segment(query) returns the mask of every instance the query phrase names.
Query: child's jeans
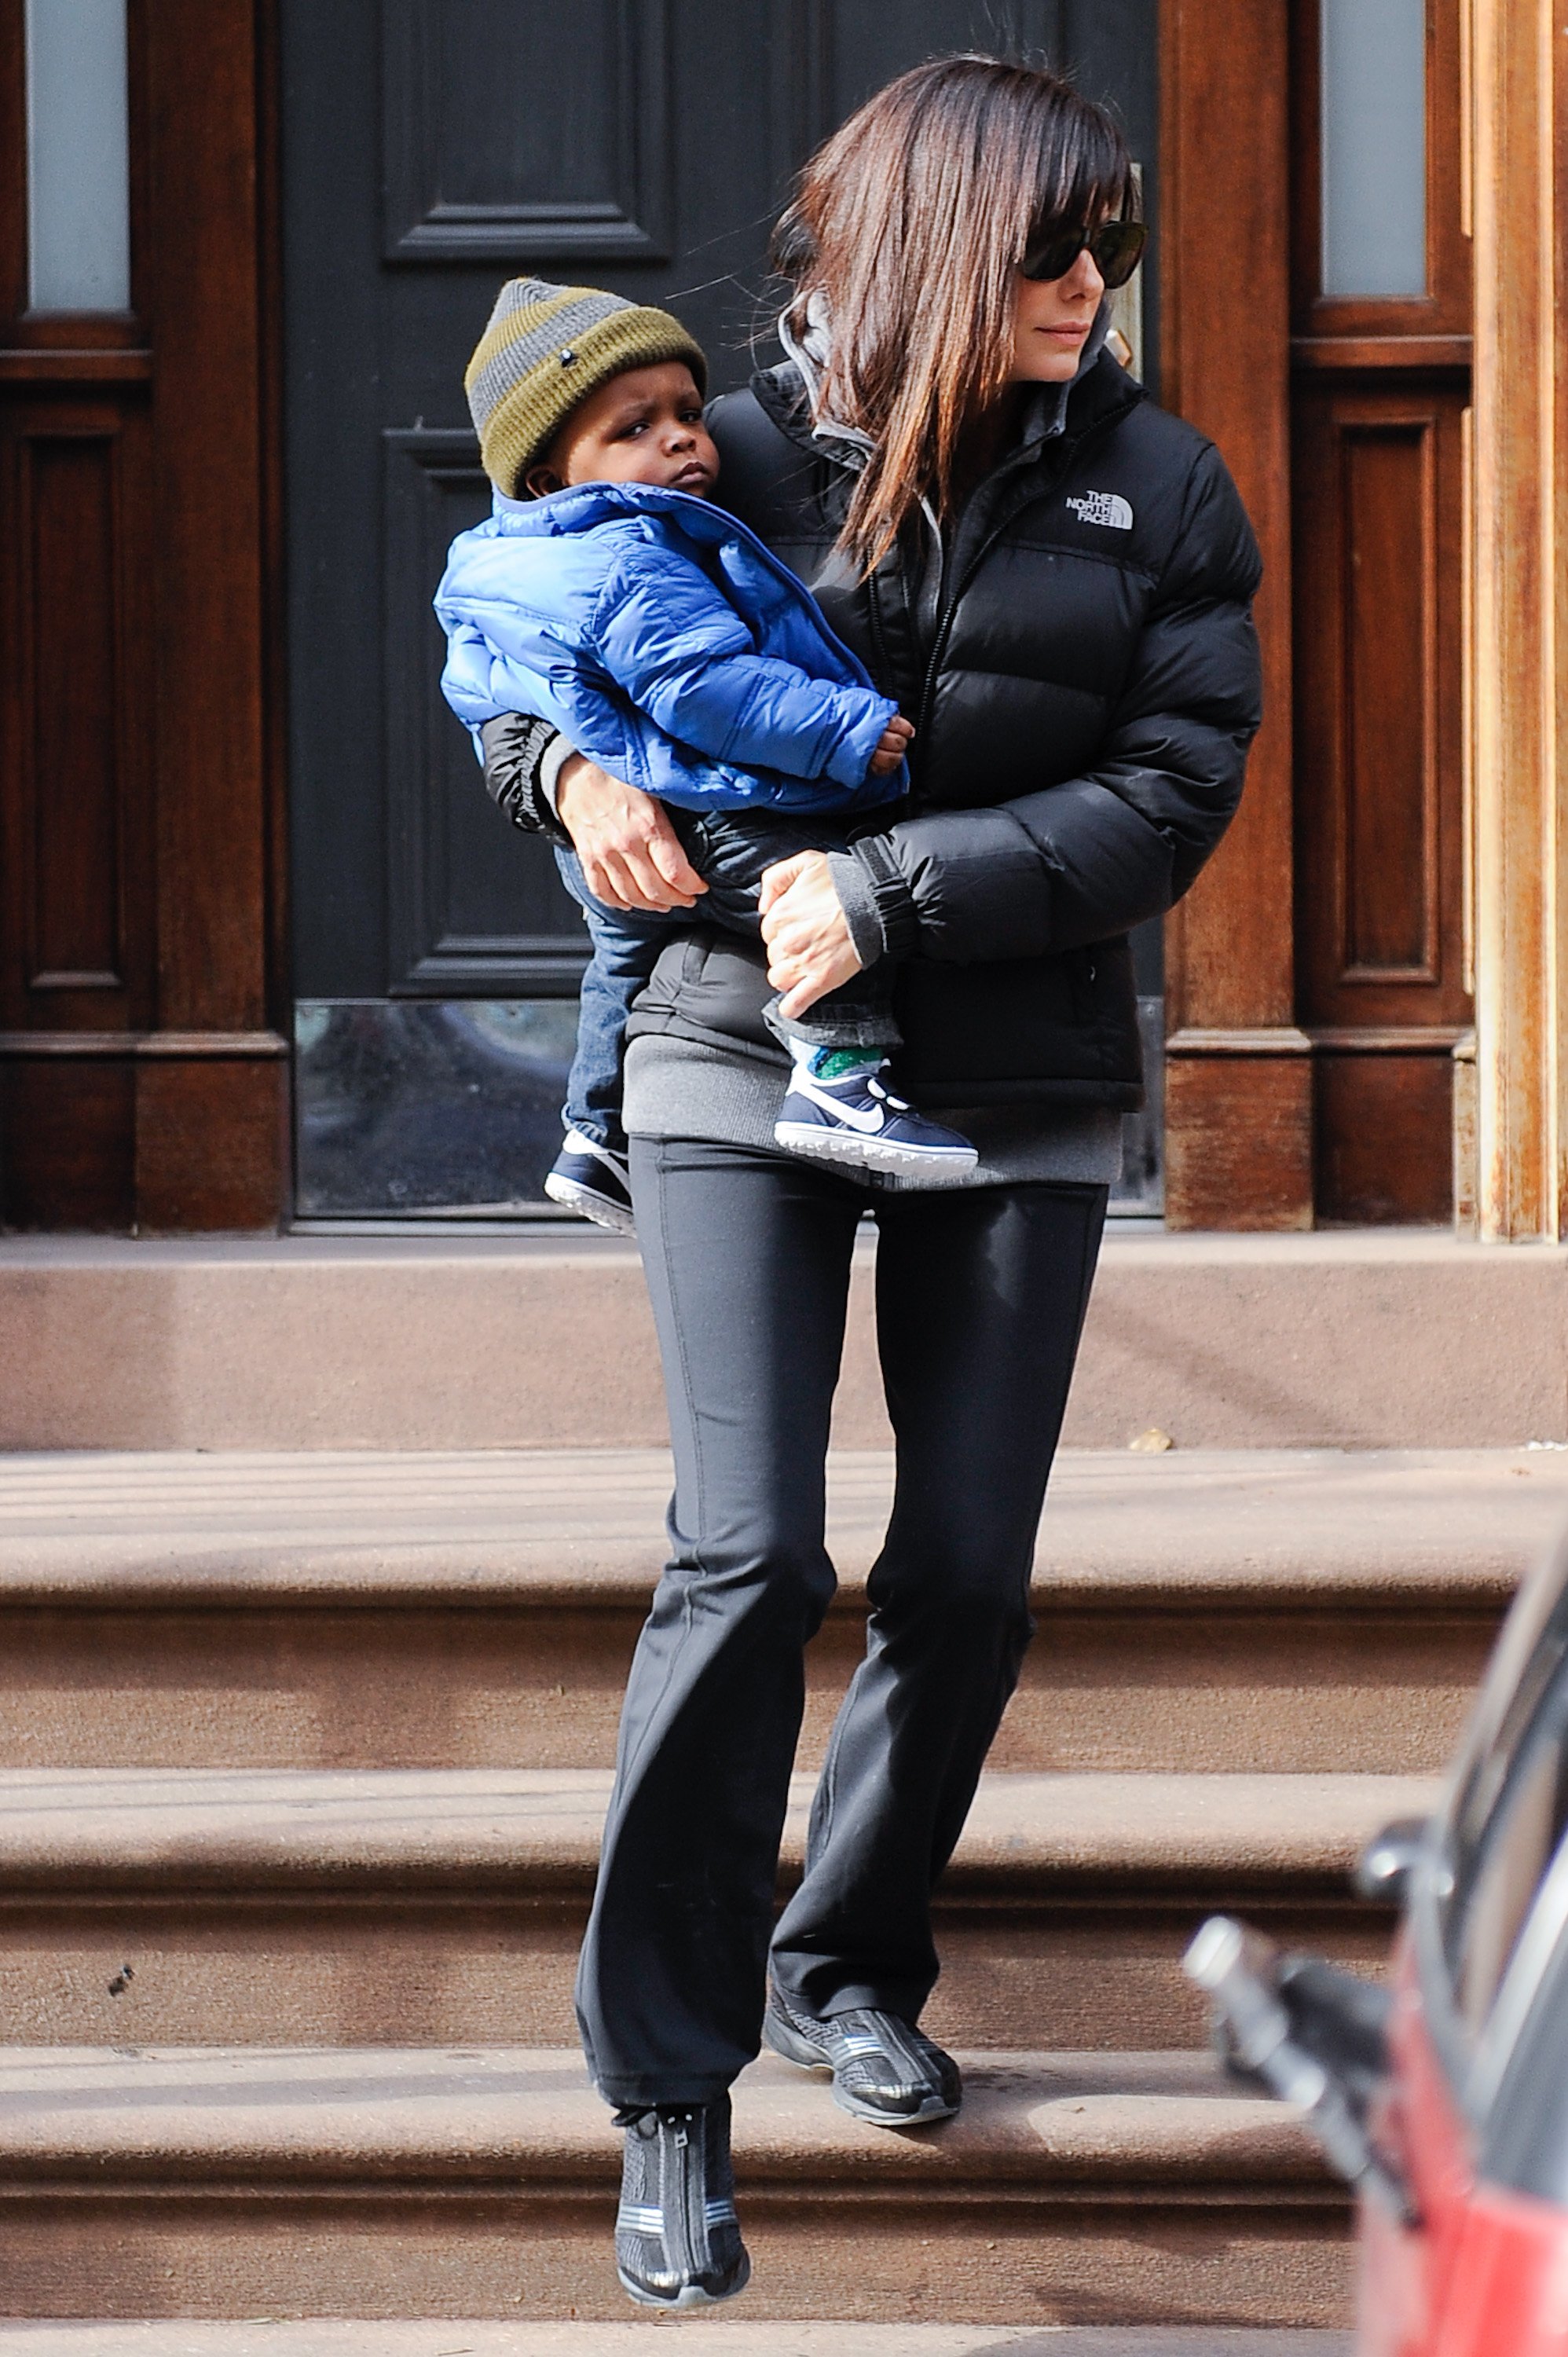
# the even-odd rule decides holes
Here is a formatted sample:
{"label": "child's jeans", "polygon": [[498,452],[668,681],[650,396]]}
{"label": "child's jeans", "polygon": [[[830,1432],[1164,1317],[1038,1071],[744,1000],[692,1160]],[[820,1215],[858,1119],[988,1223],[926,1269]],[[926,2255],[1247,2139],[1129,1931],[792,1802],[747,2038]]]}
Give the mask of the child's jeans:
{"label": "child's jeans", "polygon": [[[759,930],[757,901],[761,875],[769,866],[807,849],[843,850],[849,839],[848,829],[825,817],[811,822],[762,812],[694,813],[665,805],[688,857],[710,888],[691,909],[628,912],[612,908],[589,893],[576,855],[558,848],[556,857],[563,881],[584,912],[593,950],[582,984],[576,1051],[569,1073],[563,1121],[597,1144],[625,1151],[621,1113],[621,1071],[628,1016],[667,941],[696,923],[713,923],[756,937]],[[763,1012],[770,1028],[779,1038],[824,1048],[895,1048],[900,1037],[890,1004],[894,974],[887,961],[879,961],[795,1017],[779,1017],[776,996]]]}

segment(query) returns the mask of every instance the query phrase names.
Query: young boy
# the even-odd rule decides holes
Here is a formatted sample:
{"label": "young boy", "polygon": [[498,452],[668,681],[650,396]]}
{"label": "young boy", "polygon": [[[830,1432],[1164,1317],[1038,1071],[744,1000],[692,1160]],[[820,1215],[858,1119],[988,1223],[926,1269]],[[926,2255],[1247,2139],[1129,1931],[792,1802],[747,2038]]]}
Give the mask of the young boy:
{"label": "young boy", "polygon": [[[700,348],[672,316],[591,290],[516,279],[504,286],[465,381],[496,503],[491,519],[455,540],[435,605],[449,640],[443,690],[475,734],[502,713],[527,710],[554,724],[569,745],[666,803],[688,857],[706,885],[700,919],[756,934],[763,870],[806,849],[843,850],[851,814],[897,800],[911,728],[827,627],[805,587],[734,518],[708,503],[719,461],[702,418],[707,364]],[[790,1053],[792,1071],[774,1136],[786,1150],[863,1168],[951,1178],[974,1167],[971,1142],[915,1113],[887,1089],[886,1052],[898,1042],[887,965],[878,963],[796,1017],[771,1002],[766,1020]],[[585,910],[593,946],[565,1112],[566,1146],[545,1182],[548,1195],[612,1229],[632,1229],[618,1093],[627,1014],[671,931],[693,922],[687,910],[630,916],[594,898],[573,855],[561,851],[562,877]]]}

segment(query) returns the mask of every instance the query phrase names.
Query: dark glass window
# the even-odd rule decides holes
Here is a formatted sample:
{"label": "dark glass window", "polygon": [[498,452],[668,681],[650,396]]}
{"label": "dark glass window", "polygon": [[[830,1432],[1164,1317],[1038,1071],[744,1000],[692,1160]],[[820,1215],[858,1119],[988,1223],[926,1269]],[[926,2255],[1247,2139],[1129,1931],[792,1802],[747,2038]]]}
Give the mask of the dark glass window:
{"label": "dark glass window", "polygon": [[1568,1734],[1568,1695],[1558,1695],[1521,1752],[1500,1804],[1477,1851],[1466,1902],[1451,1915],[1450,1958],[1460,2019],[1471,2040],[1478,2040],[1519,1942],[1519,1936],[1561,1841],[1568,1809],[1564,1772],[1564,1738]]}
{"label": "dark glass window", "polygon": [[[1487,1978],[1494,1991],[1526,1908],[1563,1828],[1554,1763],[1562,1749],[1561,1721],[1568,1704],[1568,1555],[1521,1596],[1500,1641],[1477,1706],[1448,1814],[1446,1842],[1449,1884],[1442,1907],[1444,1950],[1467,2020],[1480,2018],[1473,2008]],[[1473,1966],[1466,1961],[1472,1925],[1479,1948]],[[1537,1748],[1538,1731],[1551,1754]]]}

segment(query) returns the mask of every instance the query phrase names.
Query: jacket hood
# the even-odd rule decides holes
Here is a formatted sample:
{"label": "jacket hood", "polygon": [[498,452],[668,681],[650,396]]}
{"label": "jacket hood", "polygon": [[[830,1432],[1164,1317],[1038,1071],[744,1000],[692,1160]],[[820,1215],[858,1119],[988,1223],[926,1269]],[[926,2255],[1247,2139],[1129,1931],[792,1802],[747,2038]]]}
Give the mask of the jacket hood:
{"label": "jacket hood", "polygon": [[[1109,303],[1102,303],[1073,379],[1065,383],[1034,385],[1025,409],[1020,437],[1010,457],[1030,457],[1054,438],[1077,433],[1147,398],[1144,388],[1128,374],[1105,349],[1112,323]],[[781,333],[789,358],[753,375],[750,388],[772,423],[795,442],[858,472],[871,441],[861,430],[813,416],[813,398],[827,353],[824,328],[810,328],[804,342]]]}

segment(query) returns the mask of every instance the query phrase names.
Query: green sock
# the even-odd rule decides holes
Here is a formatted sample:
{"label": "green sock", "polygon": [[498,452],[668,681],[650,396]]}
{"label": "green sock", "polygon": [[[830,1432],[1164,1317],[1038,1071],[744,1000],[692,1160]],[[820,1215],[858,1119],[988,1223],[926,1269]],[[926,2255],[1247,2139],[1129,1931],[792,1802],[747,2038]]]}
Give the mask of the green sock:
{"label": "green sock", "polygon": [[817,1077],[831,1080],[859,1071],[875,1071],[886,1060],[884,1050],[875,1048],[848,1048],[836,1049],[819,1049],[812,1050],[803,1060]]}

